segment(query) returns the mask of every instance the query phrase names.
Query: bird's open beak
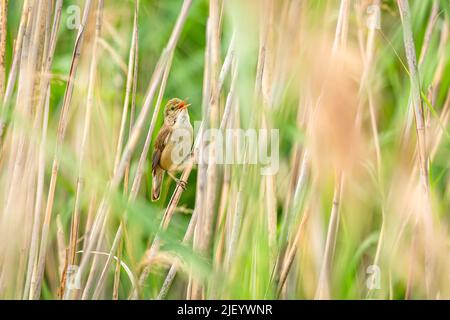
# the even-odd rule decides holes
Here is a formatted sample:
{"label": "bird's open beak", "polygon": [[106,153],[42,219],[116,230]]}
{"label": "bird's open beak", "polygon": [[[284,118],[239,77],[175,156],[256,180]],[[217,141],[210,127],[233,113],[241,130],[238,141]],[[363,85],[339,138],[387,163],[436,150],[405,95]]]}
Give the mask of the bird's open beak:
{"label": "bird's open beak", "polygon": [[187,108],[192,104],[188,104],[185,102],[183,102],[179,104],[178,109],[182,110]]}

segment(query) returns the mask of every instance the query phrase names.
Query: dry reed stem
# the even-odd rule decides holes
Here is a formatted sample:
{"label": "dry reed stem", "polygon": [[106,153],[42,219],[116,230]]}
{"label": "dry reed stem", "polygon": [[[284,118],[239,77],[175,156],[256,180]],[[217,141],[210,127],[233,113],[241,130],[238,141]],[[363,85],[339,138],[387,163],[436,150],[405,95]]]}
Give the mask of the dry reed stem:
{"label": "dry reed stem", "polygon": [[[224,264],[225,268],[230,269],[234,257],[239,236],[239,231],[240,231],[243,212],[243,201],[242,197],[243,191],[242,187],[243,187],[242,181],[239,185],[238,190],[236,196],[236,200],[235,205],[233,208],[234,213],[233,218],[232,226],[230,232],[230,237],[226,253],[225,260]],[[243,175],[247,172],[244,171]]]}
{"label": "dry reed stem", "polygon": [[[76,257],[80,217],[80,206],[83,190],[84,180],[85,178],[83,169],[88,138],[89,134],[93,105],[96,76],[98,44],[101,36],[101,29],[103,18],[103,0],[99,0],[95,14],[95,29],[90,62],[88,80],[88,88],[87,93],[85,114],[83,126],[81,143],[79,149],[78,172],[75,195],[75,202],[71,224],[69,255],[69,265],[76,265]],[[64,299],[71,298],[72,292],[69,290],[65,292]]]}
{"label": "dry reed stem", "polygon": [[297,252],[299,243],[304,232],[304,229],[309,217],[309,208],[306,208],[300,222],[295,235],[294,239],[290,248],[288,248],[286,256],[283,262],[283,265],[281,269],[279,282],[276,294],[277,299],[279,297],[283,289],[288,275]]}
{"label": "dry reed stem", "polygon": [[[20,60],[20,76],[18,82],[17,95],[15,109],[15,115],[23,120],[31,118],[31,111],[32,97],[34,93],[34,89],[33,85],[36,75],[37,48],[32,45],[38,41],[39,33],[36,31],[38,18],[42,18],[42,7],[36,3],[28,10],[28,18],[23,38],[23,48]],[[11,182],[8,190],[4,212],[9,215],[11,211],[11,206],[17,193],[22,187],[22,178],[26,154],[28,150],[27,138],[25,134],[18,124],[14,124],[11,140],[12,150],[10,157],[10,162]],[[38,12],[35,16],[30,13],[36,11]]]}
{"label": "dry reed stem", "polygon": [[[14,123],[11,141],[12,151],[10,155],[9,169],[10,175],[10,184],[8,187],[6,203],[4,209],[4,214],[3,218],[11,221],[2,220],[9,228],[14,229],[13,220],[9,217],[13,211],[16,217],[20,216],[25,219],[25,223],[22,227],[23,236],[19,235],[17,239],[19,241],[23,240],[19,263],[17,270],[18,278],[18,287],[16,291],[16,298],[23,295],[23,276],[25,267],[26,255],[31,237],[31,222],[25,214],[32,211],[33,202],[32,193],[34,182],[34,165],[29,163],[29,159],[34,156],[35,147],[27,137],[26,130],[20,125]],[[21,50],[20,65],[20,75],[18,83],[17,98],[15,109],[15,114],[19,119],[32,122],[33,113],[32,108],[33,97],[35,93],[35,88],[34,84],[37,77],[38,62],[40,50],[36,44],[39,43],[42,34],[39,28],[42,22],[44,9],[42,4],[35,4],[27,9],[28,17],[23,37],[23,50]],[[17,202],[21,203],[12,210],[12,204]],[[31,16],[31,12],[37,13]],[[6,239],[9,236],[5,234]],[[33,131],[37,128],[33,127]]]}
{"label": "dry reed stem", "polygon": [[[340,217],[340,205],[343,186],[343,172],[337,172],[335,179],[335,183],[332,208],[329,221],[325,247],[321,265],[318,283],[315,295],[315,299],[329,299],[330,295],[331,265],[335,248]],[[332,57],[335,57],[338,51],[345,50],[348,25],[348,1],[342,0],[340,8],[332,50]]]}
{"label": "dry reed stem", "polygon": [[[309,153],[306,147],[300,143],[296,143],[294,148],[292,164],[292,171],[290,181],[289,192],[285,200],[283,211],[284,218],[281,227],[279,245],[285,245],[290,239],[290,224],[292,220],[292,213],[297,207],[300,201],[300,197],[304,191],[306,184],[310,167]],[[308,94],[304,101],[300,100],[298,104],[297,121],[298,126],[302,128],[308,133],[308,124],[306,121],[308,115],[311,111],[312,105],[311,98]],[[277,265],[280,261],[276,261]],[[276,265],[273,269],[276,270]]]}
{"label": "dry reed stem", "polygon": [[[156,299],[161,300],[165,298],[168,292],[177,272],[177,267],[175,263],[173,263],[170,268],[168,273],[165,279],[158,295]],[[191,240],[194,233],[196,222],[197,224],[197,219],[198,215],[197,215],[196,211],[194,211],[190,220],[188,227],[184,236],[183,239],[182,243],[185,244]]]}
{"label": "dry reed stem", "polygon": [[0,5],[0,101],[4,100],[3,99],[5,88],[5,60],[6,46],[7,24],[8,1],[9,0],[1,0]]}
{"label": "dry reed stem", "polygon": [[113,292],[112,299],[114,300],[118,300],[119,296],[120,276],[120,271],[121,261],[123,249],[123,239],[120,239],[119,247],[117,251],[117,255],[116,266],[114,272]]}
{"label": "dry reed stem", "polygon": [[59,169],[59,154],[64,138],[68,122],[68,113],[74,86],[74,80],[76,72],[78,68],[79,61],[84,40],[85,30],[92,3],[92,0],[87,0],[85,6],[82,19],[75,44],[69,75],[69,79],[67,84],[60,116],[60,120],[58,126],[57,141],[54,155],[47,202],[42,230],[37,269],[33,274],[30,294],[33,299],[39,299],[41,292],[41,287],[45,264],[46,253],[48,244],[48,239],[55,192],[56,186],[56,182]]}
{"label": "dry reed stem", "polygon": [[[21,127],[14,125],[13,135],[16,139],[16,145],[11,145],[12,151],[9,158],[8,171],[8,177],[10,182],[9,189],[5,190],[7,195],[6,206],[4,203],[3,210],[2,223],[3,227],[2,234],[6,240],[13,236],[7,228],[14,229],[19,217],[24,219],[28,200],[25,193],[18,193],[18,190],[26,189],[26,184],[29,178],[29,168],[25,165],[26,161],[25,155],[31,147],[28,144]],[[2,275],[5,280],[9,279],[16,278],[16,286],[20,286],[22,281],[21,276],[17,274],[13,276],[13,271],[12,267],[18,271],[24,267],[24,250],[26,250],[27,241],[28,223],[22,226],[21,234],[18,234],[16,241],[17,254],[14,254],[10,244],[3,244],[2,249],[2,253],[4,261],[0,262]],[[30,101],[26,96],[30,91],[30,87],[27,83],[28,78],[24,75],[22,75],[15,108],[21,110],[16,113],[24,118],[32,117],[25,111]],[[32,65],[27,50],[27,55],[22,59],[20,64],[23,69],[29,70]],[[9,293],[16,298],[21,294],[18,291],[10,287],[7,289]],[[29,22],[28,35],[31,37],[33,22]],[[11,203],[21,201],[12,211]],[[19,168],[22,170],[20,177],[18,173]],[[30,78],[35,75],[30,74]]]}
{"label": "dry reed stem", "polygon": [[345,0],[341,0],[340,5],[337,24],[335,34],[332,50],[334,52],[340,48],[345,48],[346,43],[347,39],[348,21],[348,17],[349,3],[351,1]]}
{"label": "dry reed stem", "polygon": [[[139,48],[138,44],[139,34],[139,30],[136,25],[135,41],[136,45],[135,47],[134,64],[132,92],[131,107],[129,121],[129,129],[128,140],[131,134],[134,123],[136,108],[136,93],[137,89],[138,67],[138,56]],[[128,193],[128,185],[130,168],[130,164],[131,160],[129,160],[127,164],[124,176],[124,193]],[[138,10],[138,5],[139,1],[135,1],[135,7],[136,7],[135,11]]]}
{"label": "dry reed stem", "polygon": [[[261,129],[270,130],[270,125],[266,113],[272,109],[273,99],[272,95],[273,91],[272,67],[273,63],[272,59],[274,54],[273,41],[273,35],[274,5],[273,0],[266,0],[263,5],[260,22],[260,44],[258,58],[258,65],[256,79],[256,93],[257,105],[260,101],[263,108]],[[274,175],[266,175],[263,180],[263,185],[266,201],[267,223],[270,257],[270,264],[273,265],[277,255],[277,238],[276,234],[277,230],[277,213],[276,209],[277,203],[275,195],[275,179]]]}
{"label": "dry reed stem", "polygon": [[[202,92],[202,118],[203,119],[202,125],[207,126],[207,122],[209,118],[209,104],[211,96],[211,74],[210,70],[211,66],[211,22],[210,16],[208,16],[206,27],[206,45],[204,59],[203,83]],[[203,140],[201,135],[199,135],[199,143],[197,159],[199,159],[197,174],[197,179],[195,203],[195,210],[198,216],[198,224],[203,223],[204,209],[206,201],[204,198],[206,193],[206,177],[207,165],[205,161],[203,161],[204,157],[205,143]],[[193,279],[192,272],[192,268],[189,273],[189,279],[185,298],[190,299],[192,295]],[[200,228],[196,224],[193,239],[193,248],[196,249],[200,240],[198,239],[201,232]]]}
{"label": "dry reed stem", "polygon": [[319,281],[315,297],[315,299],[330,299],[330,281],[331,265],[333,257],[340,217],[339,211],[340,207],[341,197],[344,180],[342,173],[336,177],[337,182],[334,193],[333,199],[333,203],[328,228],[324,254],[319,277]]}
{"label": "dry reed stem", "polygon": [[[372,90],[372,85],[370,82],[369,76],[373,69],[374,44],[375,36],[375,27],[370,27],[368,31],[365,47],[362,38],[360,39],[360,45],[362,48],[362,59],[364,67],[361,80],[361,89],[365,89],[369,107],[370,121],[371,125],[376,157],[377,179],[378,184],[382,187],[382,171],[381,173],[382,160],[381,149],[378,135],[377,122],[374,103],[374,98]],[[378,265],[384,238],[385,222],[385,214],[384,203],[382,203],[381,222],[380,232],[375,255],[373,265]],[[374,6],[380,7],[380,0],[375,0],[371,3]],[[358,108],[357,123],[359,126],[359,122],[361,110],[360,106]],[[362,104],[362,98],[360,98],[360,104]]]}
{"label": "dry reed stem", "polygon": [[[222,188],[218,210],[218,214],[215,232],[216,234],[220,233],[218,245],[217,243],[214,259],[214,265],[219,267],[224,248],[225,238],[225,230],[224,232],[225,222],[228,220],[226,216],[228,205],[231,177],[231,167],[225,164],[224,171]],[[230,88],[225,104],[225,106],[220,126],[220,130],[224,132],[228,126],[230,117],[231,115],[232,107],[236,102],[236,82],[238,65],[238,61],[232,61],[232,70]],[[234,44],[234,35],[230,44],[230,49]]]}
{"label": "dry reed stem", "polygon": [[[134,12],[133,27],[131,43],[129,53],[128,67],[126,85],[126,89],[124,102],[121,120],[119,135],[117,144],[116,153],[114,164],[114,172],[118,165],[120,158],[124,137],[125,132],[125,128],[129,106],[129,102],[134,78],[135,71],[134,66],[136,61],[135,57],[136,53],[137,39],[137,35],[138,25],[137,27],[138,19],[138,4],[136,4]],[[138,1],[135,2],[138,3]]]}
{"label": "dry reed stem", "polygon": [[[420,70],[425,60],[426,55],[428,51],[435,25],[438,17],[439,3],[438,1],[434,1],[428,21],[425,33],[424,35],[422,47],[420,52],[418,65],[416,69]],[[410,131],[413,121],[413,116],[414,112],[413,105],[413,101],[409,101],[408,110],[408,114],[407,119],[404,130],[404,139],[405,143],[410,140]],[[437,71],[435,77],[438,73]]]}
{"label": "dry reed stem", "polygon": [[[425,212],[423,219],[425,234],[432,235],[432,210],[431,206],[428,164],[429,159],[426,140],[426,127],[421,94],[421,86],[416,61],[416,56],[411,24],[409,5],[407,0],[397,0],[402,23],[404,44],[408,66],[411,85],[411,101],[413,109],[417,135],[417,145],[420,173],[422,186],[424,193]],[[426,275],[427,289],[433,276],[432,271],[434,262],[432,261],[433,257],[430,251],[433,250],[426,245],[425,252]],[[407,292],[411,292],[412,281],[413,277],[409,276],[407,284]],[[416,224],[414,234],[420,230],[418,228],[419,216],[417,216]],[[413,249],[415,241],[413,240]]]}
{"label": "dry reed stem", "polygon": [[235,45],[236,39],[235,41],[236,36],[234,31],[233,33],[227,51],[222,67],[219,74],[219,86],[218,91],[222,93],[223,86],[228,73],[235,59]]}
{"label": "dry reed stem", "polygon": [[[272,270],[268,290],[276,275],[276,272],[279,271],[278,265],[287,265],[286,276],[288,275],[292,264],[286,262],[289,257],[286,250],[281,249],[285,246],[289,247],[289,243],[294,240],[291,236],[291,224],[296,216],[295,212],[298,211],[301,198],[305,191],[307,181],[310,169],[310,164],[309,153],[307,149],[304,145],[297,143],[294,147],[291,161],[292,165],[291,176],[288,190],[290,191],[286,196],[283,208],[283,218],[279,238],[279,242],[280,248]],[[307,102],[303,108],[304,112],[297,112],[297,123],[299,127],[304,128],[307,133],[308,131],[308,126],[306,122],[307,116],[312,105],[308,94]],[[302,103],[300,100],[299,103],[298,109],[302,111]]]}
{"label": "dry reed stem", "polygon": [[[129,266],[122,261],[120,261],[120,264],[121,266],[125,271],[130,281],[130,282],[133,286],[135,285],[134,281],[134,277],[132,272]],[[109,256],[109,253],[94,250],[90,253],[96,256]],[[117,256],[113,256],[113,260],[114,258],[117,262],[119,260]],[[84,252],[82,251],[78,251],[77,254],[82,253]]]}
{"label": "dry reed stem", "polygon": [[[447,21],[444,21],[442,28],[440,41],[438,51],[439,61],[431,85],[432,91],[430,100],[432,104],[437,93],[441,79],[445,59],[444,48],[447,42],[448,34],[448,25]],[[430,151],[429,158],[430,164],[433,159],[441,141],[443,131],[448,120],[446,116],[446,106],[448,106],[449,98],[447,99],[442,110],[440,119],[438,119],[439,127],[436,134],[431,133],[429,141],[433,141],[435,143],[429,149]],[[421,59],[418,67],[420,68],[425,60],[426,53],[428,50],[430,33],[431,33],[435,23],[436,17],[432,19],[430,18],[427,26],[427,30],[424,37],[424,43],[421,52]],[[407,218],[403,223],[397,236],[393,247],[395,252],[400,240],[404,233],[406,226],[409,222]],[[410,180],[408,184],[408,188],[411,188],[416,182],[417,171],[420,170],[420,166],[414,166],[410,176]],[[418,148],[416,145],[414,156],[415,161],[419,161],[418,154]],[[410,275],[409,278],[412,282],[412,266],[409,271]],[[407,297],[412,293],[409,287]],[[411,103],[410,101],[408,110],[412,110]],[[412,246],[415,246],[415,241],[413,238],[412,242]],[[433,5],[432,12],[433,17],[435,9]],[[406,138],[410,138],[406,132]],[[414,254],[412,250],[410,254]],[[408,117],[409,120],[412,117]]]}
{"label": "dry reed stem", "polygon": [[47,96],[44,113],[44,119],[41,137],[41,141],[39,146],[38,165],[36,196],[33,219],[33,227],[31,237],[31,241],[29,250],[28,265],[25,288],[23,298],[28,300],[33,270],[37,267],[37,252],[39,237],[39,233],[41,222],[41,216],[44,184],[45,162],[45,151],[44,149],[46,144],[48,123],[50,101],[50,88],[47,88]]}
{"label": "dry reed stem", "polygon": [[224,178],[221,190],[217,221],[215,229],[215,233],[219,239],[217,244],[215,244],[215,249],[214,253],[213,266],[218,269],[220,266],[223,258],[223,254],[225,242],[225,229],[227,218],[227,210],[229,206],[229,199],[231,176],[231,169],[227,164],[224,169]]}
{"label": "dry reed stem", "polygon": [[229,165],[225,165],[223,169],[223,182],[221,188],[220,196],[220,200],[218,208],[218,215],[216,224],[215,229],[215,234],[218,235],[218,240],[216,240],[214,254],[213,265],[216,267],[220,267],[223,256],[224,247],[225,241],[226,231],[225,231],[228,219],[227,212],[229,209],[231,186],[231,168]]}
{"label": "dry reed stem", "polygon": [[[208,107],[208,117],[205,123],[207,128],[219,128],[219,114],[220,94],[219,90],[220,46],[220,2],[217,0],[211,0],[209,4],[209,14],[207,28],[207,33],[208,69],[208,96],[205,96]],[[216,143],[213,135],[209,141],[208,150],[208,159],[205,170],[206,182],[203,195],[201,195],[204,203],[197,209],[197,200],[196,203],[196,209],[199,215],[195,233],[193,246],[195,251],[198,251],[202,255],[206,255],[209,249],[211,238],[215,209],[217,188],[217,184]],[[203,295],[201,284],[194,280],[192,283],[190,295],[191,299],[200,299]],[[205,161],[202,156],[199,161]],[[200,155],[204,153],[201,150]],[[206,146],[203,145],[202,149]]]}
{"label": "dry reed stem", "polygon": [[33,269],[36,269],[36,263],[39,232],[41,224],[41,216],[43,197],[45,166],[45,149],[47,136],[48,120],[50,104],[50,88],[49,84],[50,78],[50,73],[56,46],[57,36],[60,24],[62,7],[62,0],[58,0],[55,4],[54,15],[47,53],[43,62],[43,76],[41,80],[40,94],[36,109],[40,111],[45,104],[44,110],[41,137],[39,145],[36,197],[34,212],[31,246],[29,252],[27,278],[23,297],[24,299],[28,298],[29,291]]}
{"label": "dry reed stem", "polygon": [[[364,67],[361,79],[360,90],[365,90],[367,96],[369,107],[370,120],[375,149],[378,178],[379,180],[381,178],[380,174],[382,157],[381,156],[381,149],[378,134],[377,124],[372,87],[369,76],[373,69],[374,44],[375,36],[375,27],[370,27],[368,31],[366,43],[364,47],[362,36],[359,39],[361,50],[361,55]],[[362,97],[360,100],[356,117],[356,124],[359,129],[361,124],[362,112],[361,107],[363,102]],[[374,0],[372,3],[373,6],[380,6],[380,0]]]}
{"label": "dry reed stem", "polygon": [[96,12],[96,25],[92,48],[88,80],[88,87],[85,114],[81,142],[79,150],[79,157],[78,174],[76,188],[75,204],[71,229],[70,261],[71,264],[75,264],[76,245],[78,237],[78,229],[80,210],[80,201],[84,179],[83,168],[88,136],[89,134],[93,104],[96,75],[96,71],[98,44],[100,37],[102,21],[103,0],[99,0]]}
{"label": "dry reed stem", "polygon": [[423,64],[425,58],[428,51],[432,35],[438,16],[439,7],[439,3],[438,1],[434,1],[432,7],[430,15],[428,21],[421,50],[418,63],[419,67]]}
{"label": "dry reed stem", "polygon": [[428,194],[429,190],[427,158],[428,158],[426,147],[425,128],[425,120],[423,110],[423,106],[420,91],[420,81],[417,68],[414,42],[412,33],[409,8],[408,1],[404,0],[397,0],[402,20],[405,50],[407,59],[411,84],[411,94],[413,109],[414,110],[418,140],[417,142],[419,155],[419,164],[421,171],[422,181],[425,192]]}
{"label": "dry reed stem", "polygon": [[[202,121],[202,127],[208,118],[209,110],[208,105],[210,97],[210,49],[210,20],[208,17],[206,31],[206,45],[204,59],[203,83],[202,90],[202,119],[206,119]],[[198,165],[195,204],[195,210],[198,216],[202,216],[204,202],[203,198],[205,193],[206,181],[206,170],[207,166],[205,161],[199,161]],[[199,143],[198,150],[193,149],[197,154],[197,159],[201,160],[204,159],[204,145],[201,135],[197,135]],[[190,298],[192,290],[192,270],[190,270],[188,284],[186,294],[186,299]],[[198,238],[198,234],[200,229],[195,226],[193,242],[193,247],[197,246]]]}
{"label": "dry reed stem", "polygon": [[437,152],[443,137],[445,130],[445,129],[448,125],[449,120],[450,116],[450,95],[448,95],[445,102],[444,103],[439,121],[442,125],[442,127],[438,127],[437,131],[435,134],[433,139],[434,143],[431,147],[430,150],[431,150],[430,155],[430,160],[431,162],[434,158]]}
{"label": "dry reed stem", "polygon": [[[109,266],[114,256],[113,254],[117,249],[119,245],[122,240],[122,233],[118,232],[114,240],[109,254],[105,263],[105,265],[97,282],[92,298],[94,300],[98,299],[102,289],[105,283]],[[87,299],[88,295],[83,292],[83,300]],[[119,229],[123,228],[123,224],[121,224],[119,228]],[[87,287],[86,285],[85,291],[88,293],[90,291],[86,291]]]}
{"label": "dry reed stem", "polygon": [[[134,104],[135,98],[135,84],[137,76],[137,70],[138,36],[138,11],[139,1],[135,1],[135,5],[132,37],[132,41],[130,46],[127,76],[125,99],[123,109],[120,129],[114,165],[113,174],[116,172],[119,162],[122,149],[124,131],[127,118],[128,109],[132,85],[134,86],[132,99]],[[103,286],[110,263],[112,262],[113,254],[116,250],[118,245],[122,243],[122,231],[124,227],[124,221],[122,220],[116,234],[108,257],[103,268],[95,290],[94,292],[93,299],[97,299]],[[93,280],[94,273],[97,268],[98,259],[94,259],[88,279],[92,280],[88,282],[83,293],[83,299],[87,299],[89,292],[89,287]],[[120,276],[120,272],[116,270],[120,267],[120,259],[117,259],[116,266],[115,279],[118,279],[118,273]],[[119,283],[115,280],[115,288],[113,296],[117,295]],[[106,218],[104,221],[104,228],[106,225]],[[130,128],[133,122],[130,119]]]}
{"label": "dry reed stem", "polygon": [[[207,128],[217,128],[219,125],[219,81],[220,49],[220,33],[219,12],[220,6],[218,0],[214,0],[210,2],[210,37],[211,44],[210,57],[210,89],[209,106],[208,110],[209,114],[209,118],[207,124]],[[205,223],[196,227],[202,227],[201,236],[202,238],[199,244],[199,249],[203,254],[207,251],[210,242],[214,211],[217,185],[217,168],[215,158],[215,140],[211,140],[209,147],[207,178],[206,199],[204,215],[198,220]]]}
{"label": "dry reed stem", "polygon": [[[232,183],[231,199],[232,199],[230,207],[227,213],[227,222],[228,224],[225,255],[223,265],[224,270],[230,271],[236,254],[238,240],[239,238],[239,232],[241,229],[244,205],[243,200],[244,186],[248,173],[248,166],[244,165],[241,173],[241,178],[236,183]],[[245,141],[244,148],[244,154],[242,159],[242,163],[247,163],[249,150],[247,141]],[[239,126],[239,108],[237,103],[236,103],[234,122],[235,126]],[[241,136],[236,141],[232,146],[237,149],[243,144]]]}
{"label": "dry reed stem", "polygon": [[[129,60],[129,64],[133,63],[133,69],[132,73],[133,75],[131,93],[131,107],[129,121],[129,130],[128,139],[130,135],[134,124],[135,109],[136,99],[137,81],[138,71],[138,53],[139,49],[138,42],[139,37],[138,32],[138,20],[139,4],[139,0],[135,0],[134,12],[133,31],[134,44],[133,61]],[[123,243],[123,239],[121,239],[119,245],[117,256],[116,266],[114,274],[113,296],[113,300],[118,300],[119,293],[118,292],[120,284],[120,264],[122,253]],[[128,194],[128,186],[130,167],[130,161],[128,161],[124,176],[124,194]],[[127,117],[127,112],[123,111],[122,117]],[[119,153],[122,147],[123,146],[118,147],[116,152]],[[120,224],[124,224],[124,219],[122,219]],[[128,109],[128,103],[124,104]],[[131,45],[133,48],[133,40]],[[131,52],[130,57],[131,59]]]}
{"label": "dry reed stem", "polygon": [[432,82],[432,90],[431,97],[430,101],[435,102],[438,94],[438,91],[441,85],[442,79],[443,73],[444,75],[446,57],[446,53],[445,49],[448,42],[449,30],[449,24],[446,19],[443,23],[438,51],[439,62],[434,75]]}
{"label": "dry reed stem", "polygon": [[[60,284],[57,296],[60,300],[63,297],[65,288],[66,280],[68,265],[69,260],[68,257],[68,250],[65,241],[65,234],[63,225],[61,221],[61,216],[58,214],[56,217],[56,229],[57,227],[56,236],[58,252],[58,273],[60,276],[59,280]],[[24,300],[27,293],[24,291]]]}
{"label": "dry reed stem", "polygon": [[301,163],[298,171],[298,175],[294,191],[294,196],[292,201],[292,205],[286,208],[285,221],[287,225],[283,225],[282,237],[286,234],[287,240],[282,238],[281,243],[288,241],[285,255],[281,258],[281,252],[278,254],[280,255],[276,261],[271,277],[270,282],[272,282],[279,265],[281,266],[277,293],[277,298],[280,294],[284,287],[284,284],[291,269],[299,239],[301,230],[303,221],[307,219],[306,214],[309,212],[305,210],[291,244],[291,250],[289,250],[289,243],[291,239],[289,232],[283,230],[287,227],[288,221],[291,221],[294,212],[298,210],[300,205],[301,195],[304,194],[307,181],[310,164],[309,163],[309,152],[305,149],[302,156],[300,151],[298,151],[298,158],[302,158],[298,161]]}
{"label": "dry reed stem", "polygon": [[102,47],[104,49],[109,53],[111,58],[115,61],[116,64],[123,73],[125,75],[127,75],[127,65],[118,52],[104,39],[100,37],[98,40],[98,42]]}
{"label": "dry reed stem", "polygon": [[[93,285],[96,279],[95,278],[97,274],[97,272],[99,268],[99,259],[100,259],[99,255],[94,255],[93,261],[88,275],[87,280],[82,292],[81,299],[84,300],[88,299],[90,292],[91,288]],[[105,235],[107,227],[107,225],[104,220],[103,224],[100,225],[100,230],[98,236],[97,243],[96,241],[95,251],[99,252],[102,248],[105,240]]]}
{"label": "dry reed stem", "polygon": [[5,119],[7,112],[9,108],[10,100],[13,92],[18,70],[20,58],[22,53],[23,40],[25,35],[26,27],[27,23],[31,10],[31,5],[29,0],[25,0],[23,7],[21,18],[18,31],[17,39],[15,43],[14,54],[8,77],[5,93],[3,97],[3,103],[2,112],[0,120],[0,146],[2,145],[2,141],[4,137],[5,133],[6,120]]}

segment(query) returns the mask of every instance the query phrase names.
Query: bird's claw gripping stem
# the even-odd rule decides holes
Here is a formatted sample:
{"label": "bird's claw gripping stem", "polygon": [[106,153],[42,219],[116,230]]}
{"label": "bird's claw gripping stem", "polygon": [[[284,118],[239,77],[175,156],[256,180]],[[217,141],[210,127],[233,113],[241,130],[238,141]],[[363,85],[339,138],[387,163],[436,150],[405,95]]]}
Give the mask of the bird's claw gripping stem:
{"label": "bird's claw gripping stem", "polygon": [[176,180],[177,185],[181,187],[183,190],[184,191],[185,191],[187,186],[187,182],[183,180],[179,179]]}

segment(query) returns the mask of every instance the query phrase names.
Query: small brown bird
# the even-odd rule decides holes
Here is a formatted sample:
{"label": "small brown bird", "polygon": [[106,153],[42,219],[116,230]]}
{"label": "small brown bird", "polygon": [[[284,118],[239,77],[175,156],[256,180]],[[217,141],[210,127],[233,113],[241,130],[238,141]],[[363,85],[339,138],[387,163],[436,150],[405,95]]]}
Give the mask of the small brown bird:
{"label": "small brown bird", "polygon": [[176,178],[173,173],[182,169],[186,159],[190,155],[193,142],[193,128],[191,124],[187,108],[191,105],[185,101],[177,98],[173,98],[166,104],[164,112],[164,123],[159,132],[155,140],[152,161],[152,201],[158,200],[160,196],[162,182],[166,171],[170,177],[176,181],[183,188],[185,188],[186,182]]}

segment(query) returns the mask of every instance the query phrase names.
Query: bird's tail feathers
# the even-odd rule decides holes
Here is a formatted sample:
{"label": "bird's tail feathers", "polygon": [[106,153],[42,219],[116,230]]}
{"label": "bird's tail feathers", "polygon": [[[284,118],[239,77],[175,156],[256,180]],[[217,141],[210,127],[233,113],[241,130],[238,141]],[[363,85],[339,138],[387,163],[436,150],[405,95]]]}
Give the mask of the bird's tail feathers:
{"label": "bird's tail feathers", "polygon": [[152,201],[157,201],[160,197],[162,183],[164,175],[164,171],[158,168],[152,171],[152,193],[151,197]]}

